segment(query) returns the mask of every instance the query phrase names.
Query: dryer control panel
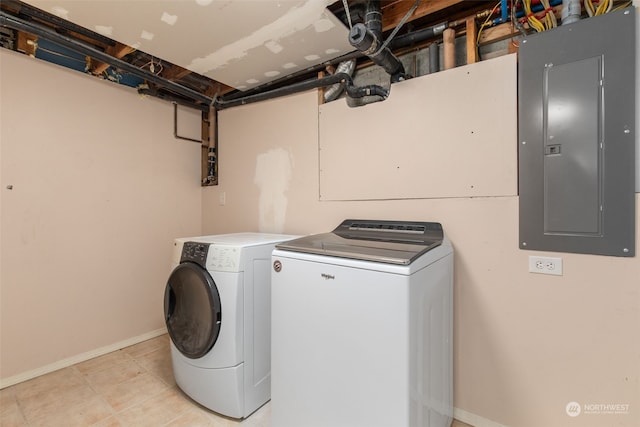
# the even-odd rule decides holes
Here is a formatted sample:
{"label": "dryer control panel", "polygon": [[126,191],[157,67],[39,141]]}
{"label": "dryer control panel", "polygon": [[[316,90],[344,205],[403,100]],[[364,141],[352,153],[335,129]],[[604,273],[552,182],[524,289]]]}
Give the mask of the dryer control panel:
{"label": "dryer control panel", "polygon": [[191,242],[185,242],[183,246],[180,262],[190,261],[196,263],[206,269],[206,263],[209,246],[209,243]]}
{"label": "dryer control panel", "polygon": [[236,272],[241,271],[240,264],[241,248],[239,248],[234,246],[210,245],[209,250],[206,268],[210,271],[219,271]]}
{"label": "dryer control panel", "polygon": [[237,272],[242,271],[240,264],[241,253],[242,249],[238,247],[234,246],[219,245],[214,243],[188,241],[183,244],[180,260],[181,263],[186,261],[193,262],[199,265],[209,271],[216,271]]}

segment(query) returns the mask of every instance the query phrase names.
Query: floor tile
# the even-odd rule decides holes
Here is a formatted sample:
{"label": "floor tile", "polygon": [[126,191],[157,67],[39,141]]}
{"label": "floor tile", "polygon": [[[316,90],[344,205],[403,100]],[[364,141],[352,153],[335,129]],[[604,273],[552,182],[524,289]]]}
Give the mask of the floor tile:
{"label": "floor tile", "polygon": [[0,406],[0,426],[5,427],[22,427],[27,426],[26,420],[24,418],[16,402],[12,402],[4,401]]}
{"label": "floor tile", "polygon": [[135,359],[137,363],[149,372],[157,376],[167,384],[171,386],[176,386],[172,368],[171,355],[168,348],[162,348],[137,357]]}
{"label": "floor tile", "polygon": [[8,405],[16,403],[15,390],[15,386],[11,386],[0,390],[0,407],[5,407],[5,405]]}
{"label": "floor tile", "polygon": [[100,393],[111,406],[115,412],[119,412],[125,409],[136,405],[162,392],[168,388],[166,384],[154,376],[144,371],[143,373],[123,382],[107,387],[104,391]]}
{"label": "floor tile", "polygon": [[37,394],[30,394],[25,397],[17,396],[18,403],[24,417],[30,423],[38,419],[42,419],[48,417],[55,417],[58,413],[97,396],[95,392],[87,383],[83,384],[60,385],[55,389],[42,391]]}
{"label": "floor tile", "polygon": [[86,384],[83,377],[75,367],[69,367],[56,371],[52,372],[16,385],[15,388],[15,395],[17,399],[25,399],[31,396],[47,393],[57,390],[61,387],[68,387]]}
{"label": "floor tile", "polygon": [[64,405],[60,406],[54,411],[44,414],[37,418],[29,420],[29,427],[50,427],[54,426],[77,427],[84,427],[89,426],[107,418],[112,415],[112,411],[108,404],[98,396],[94,396],[89,399],[77,402],[71,405]]}
{"label": "floor tile", "polygon": [[114,364],[111,366],[103,365],[103,369],[86,374],[85,377],[86,381],[99,393],[104,393],[116,385],[132,379],[146,372],[133,358],[126,359],[126,361]]}
{"label": "floor tile", "polygon": [[270,401],[252,414],[239,425],[242,427],[270,427],[271,413],[271,408]]}
{"label": "floor tile", "polygon": [[[192,400],[177,387],[173,375],[168,334],[139,344],[0,390],[0,427],[7,427],[170,427],[271,427],[271,403],[267,403],[245,420],[238,420],[222,416],[211,411]],[[455,419],[451,427],[474,427]]]}
{"label": "floor tile", "polygon": [[164,427],[230,427],[226,419],[216,418],[210,416],[210,415],[196,409],[191,409],[168,424]]}
{"label": "floor tile", "polygon": [[186,399],[182,395],[176,388],[170,388],[148,399],[117,414],[117,417],[124,426],[147,427],[156,427],[164,425],[189,411],[193,408],[192,404]]}
{"label": "floor tile", "polygon": [[110,416],[96,423],[91,425],[90,427],[126,427],[114,416]]}
{"label": "floor tile", "polygon": [[169,340],[168,333],[126,348],[122,349],[122,351],[135,358],[159,349],[169,349]]}
{"label": "floor tile", "polygon": [[121,350],[97,357],[75,365],[79,372],[86,375],[98,372],[104,369],[110,368],[117,364],[131,361],[133,358],[127,353]]}

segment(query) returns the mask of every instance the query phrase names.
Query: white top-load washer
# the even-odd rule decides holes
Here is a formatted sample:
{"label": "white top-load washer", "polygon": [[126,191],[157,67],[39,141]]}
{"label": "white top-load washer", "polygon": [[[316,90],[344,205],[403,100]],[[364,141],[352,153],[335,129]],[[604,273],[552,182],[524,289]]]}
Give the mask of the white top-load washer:
{"label": "white top-load washer", "polygon": [[272,260],[272,427],[446,427],[452,423],[453,401],[452,369],[453,250],[439,223],[392,221],[346,220],[331,233],[309,236],[276,245]]}
{"label": "white top-load washer", "polygon": [[171,340],[172,365],[176,382],[185,393],[204,406],[218,413],[235,418],[245,418],[270,399],[270,257],[276,243],[292,239],[297,236],[256,233],[237,233],[176,239],[174,243],[173,260],[174,268],[166,284],[164,306],[165,321]]}

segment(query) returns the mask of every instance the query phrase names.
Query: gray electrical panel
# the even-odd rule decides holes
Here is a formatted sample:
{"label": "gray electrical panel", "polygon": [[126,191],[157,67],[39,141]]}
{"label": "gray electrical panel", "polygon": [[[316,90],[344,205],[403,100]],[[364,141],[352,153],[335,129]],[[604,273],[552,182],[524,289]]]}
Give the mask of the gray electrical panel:
{"label": "gray electrical panel", "polygon": [[633,7],[586,19],[521,39],[519,53],[519,199],[520,249],[622,256],[635,256],[635,96],[636,14]]}

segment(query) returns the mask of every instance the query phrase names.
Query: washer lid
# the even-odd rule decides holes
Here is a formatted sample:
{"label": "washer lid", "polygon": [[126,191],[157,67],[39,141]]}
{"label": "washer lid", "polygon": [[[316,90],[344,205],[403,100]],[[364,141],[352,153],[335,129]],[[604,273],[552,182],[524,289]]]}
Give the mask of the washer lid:
{"label": "washer lid", "polygon": [[332,232],[307,236],[275,245],[278,249],[299,252],[393,264],[408,265],[421,255],[442,244],[444,236],[441,223],[429,222],[357,220],[349,219],[344,221]]}

